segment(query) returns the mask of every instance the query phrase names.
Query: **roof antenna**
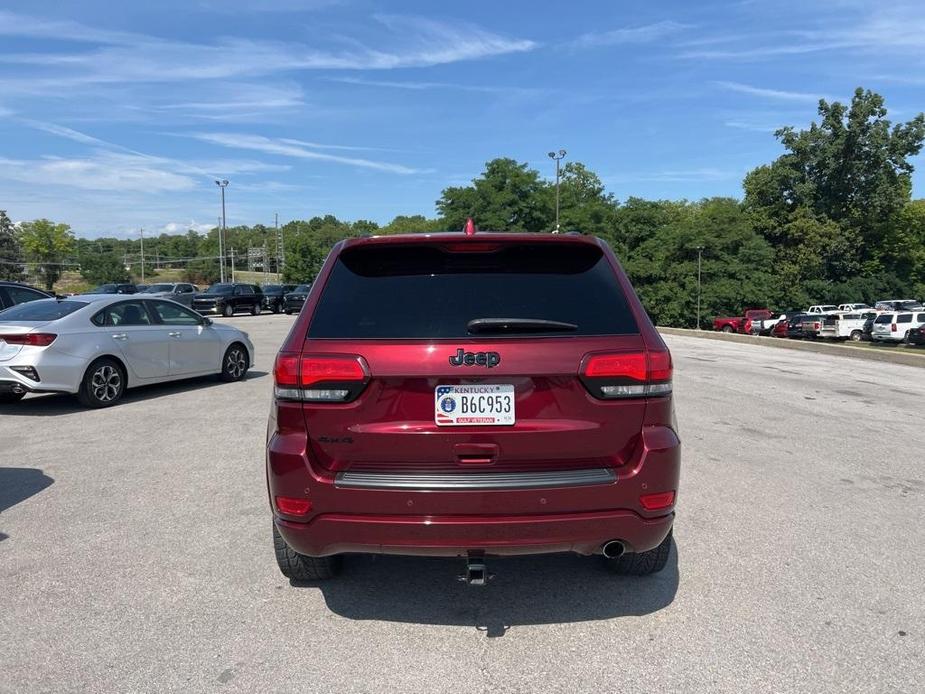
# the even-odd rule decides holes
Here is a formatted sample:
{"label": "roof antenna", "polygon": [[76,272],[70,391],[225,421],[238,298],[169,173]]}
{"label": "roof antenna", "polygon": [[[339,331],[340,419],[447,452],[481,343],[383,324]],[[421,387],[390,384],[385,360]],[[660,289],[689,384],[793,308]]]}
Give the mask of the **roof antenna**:
{"label": "roof antenna", "polygon": [[465,235],[470,236],[474,235],[476,232],[476,228],[473,219],[470,217],[468,217],[465,226],[464,231]]}

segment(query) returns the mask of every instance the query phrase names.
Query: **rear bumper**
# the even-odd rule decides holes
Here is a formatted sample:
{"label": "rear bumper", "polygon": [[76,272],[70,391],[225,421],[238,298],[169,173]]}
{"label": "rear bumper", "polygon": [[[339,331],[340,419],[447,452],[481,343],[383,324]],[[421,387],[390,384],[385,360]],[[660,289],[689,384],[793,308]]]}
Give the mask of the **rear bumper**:
{"label": "rear bumper", "polygon": [[558,552],[599,553],[603,542],[621,539],[629,551],[640,552],[657,547],[673,527],[674,507],[648,513],[639,504],[640,495],[679,489],[680,441],[669,427],[653,426],[644,428],[636,454],[622,466],[613,469],[611,481],[576,485],[470,489],[401,487],[393,488],[343,487],[344,477],[316,467],[306,453],[304,432],[272,433],[267,445],[267,476],[270,501],[277,495],[310,499],[313,509],[305,519],[275,513],[276,526],[287,543],[299,553],[315,557],[351,552],[445,556],[459,556],[474,551],[497,555],[510,555]]}
{"label": "rear bumper", "polygon": [[655,547],[668,535],[674,520],[674,513],[654,519],[643,519],[632,511],[611,511],[554,515],[509,516],[382,516],[363,514],[321,514],[307,524],[276,519],[276,525],[287,543],[299,553],[314,556],[352,552],[436,556],[464,556],[470,551],[479,551],[491,555],[509,555],[572,552],[588,555],[598,553],[605,542],[615,539],[623,541],[629,551],[644,551]]}

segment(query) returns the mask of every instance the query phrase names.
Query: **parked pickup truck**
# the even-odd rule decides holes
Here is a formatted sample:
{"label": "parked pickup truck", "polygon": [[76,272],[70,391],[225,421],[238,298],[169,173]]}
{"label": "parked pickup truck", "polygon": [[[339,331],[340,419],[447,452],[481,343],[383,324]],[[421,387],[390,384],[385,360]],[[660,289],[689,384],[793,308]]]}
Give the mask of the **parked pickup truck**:
{"label": "parked pickup truck", "polygon": [[808,308],[807,313],[812,314],[827,314],[836,312],[840,309],[835,305],[813,305]]}
{"label": "parked pickup truck", "polygon": [[734,317],[718,317],[713,319],[713,327],[714,331],[721,331],[727,333],[746,333],[746,321],[765,321],[771,319],[772,315],[771,311],[767,309],[747,309],[744,316]]}
{"label": "parked pickup truck", "polygon": [[813,319],[817,322],[821,317],[821,324],[816,334],[819,338],[849,340],[858,342],[862,340],[864,333],[864,326],[868,318],[878,315],[873,310],[862,312],[830,314]]}

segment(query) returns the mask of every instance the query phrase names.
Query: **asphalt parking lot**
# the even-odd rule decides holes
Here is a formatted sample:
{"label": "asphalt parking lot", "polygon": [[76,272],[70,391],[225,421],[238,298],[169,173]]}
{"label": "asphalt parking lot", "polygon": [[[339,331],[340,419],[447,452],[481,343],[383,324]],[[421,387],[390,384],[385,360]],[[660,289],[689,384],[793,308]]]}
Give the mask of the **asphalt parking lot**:
{"label": "asphalt parking lot", "polygon": [[0,413],[0,691],[522,692],[631,691],[917,692],[925,679],[925,430],[925,371],[912,367],[673,336],[667,338],[676,362],[675,393],[685,452],[675,550],[664,573],[644,579],[614,577],[589,558],[558,556],[497,560],[495,583],[486,589],[469,588],[453,580],[462,565],[447,559],[349,556],[342,578],[321,586],[290,586],[274,565],[263,469],[263,448],[274,352],[293,321],[287,316],[231,319],[252,335],[258,359],[247,381],[227,385],[208,379],[129,392],[124,403],[110,410],[85,411],[67,396],[31,396]]}

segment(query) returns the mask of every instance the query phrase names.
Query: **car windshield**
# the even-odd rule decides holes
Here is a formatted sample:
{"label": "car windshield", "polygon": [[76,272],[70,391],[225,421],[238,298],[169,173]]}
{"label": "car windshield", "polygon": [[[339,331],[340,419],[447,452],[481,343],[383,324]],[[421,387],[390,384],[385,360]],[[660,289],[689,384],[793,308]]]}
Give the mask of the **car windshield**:
{"label": "car windshield", "polygon": [[893,314],[882,314],[875,319],[875,323],[880,324],[890,324],[893,320]]}
{"label": "car windshield", "polygon": [[0,312],[0,322],[29,321],[43,322],[56,320],[68,315],[89,304],[83,301],[68,300],[42,299],[17,305]]}
{"label": "car windshield", "polygon": [[922,308],[922,304],[916,301],[903,301],[899,303],[899,307],[903,310],[917,310]]}
{"label": "car windshield", "polygon": [[266,285],[262,288],[264,292],[273,292],[280,291],[283,289],[282,285]]}
{"label": "car windshield", "polygon": [[151,285],[144,289],[141,293],[154,293],[169,292],[173,290],[174,284],[159,284]]}
{"label": "car windshield", "polygon": [[105,294],[116,293],[118,287],[114,284],[103,284],[105,285],[100,285],[86,292],[88,294]]}
{"label": "car windshield", "polygon": [[234,285],[230,284],[222,284],[220,283],[212,285],[207,289],[205,293],[210,294],[229,294],[233,293]]}
{"label": "car windshield", "polygon": [[292,291],[297,292],[307,293],[310,289],[310,285],[304,284],[300,285],[299,285]]}

